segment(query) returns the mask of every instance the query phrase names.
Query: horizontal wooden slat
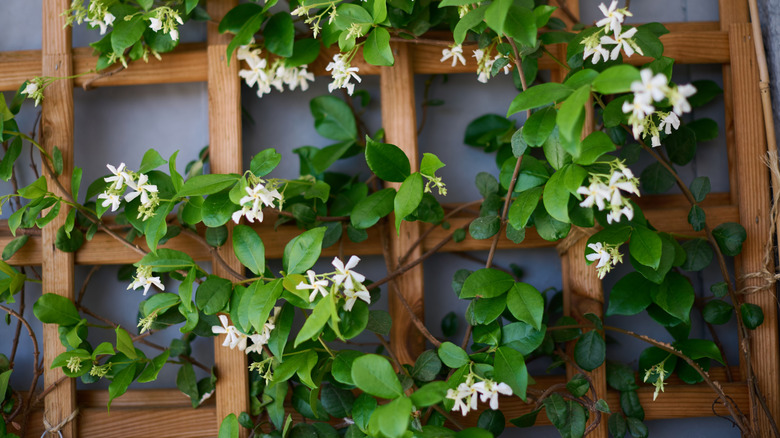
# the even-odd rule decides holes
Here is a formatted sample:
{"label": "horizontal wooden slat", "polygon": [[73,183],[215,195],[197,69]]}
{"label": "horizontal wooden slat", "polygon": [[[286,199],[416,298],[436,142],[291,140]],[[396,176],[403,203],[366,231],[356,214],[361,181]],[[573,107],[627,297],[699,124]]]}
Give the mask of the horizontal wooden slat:
{"label": "horizontal wooden slat", "polygon": [[[93,87],[194,82],[206,82],[207,75],[206,49],[203,43],[180,44],[174,52],[162,54],[162,62],[150,57],[148,63],[138,61],[131,63],[128,69],[93,81],[98,75],[91,73],[74,79],[75,86],[82,86],[89,81]],[[718,23],[703,22],[699,23],[677,23],[669,26],[672,32],[661,37],[665,47],[665,55],[673,58],[680,64],[728,63],[730,59],[728,33],[714,29]],[[26,80],[41,74],[41,51],[0,52],[0,91],[16,90]],[[467,65],[453,67],[448,63],[440,63],[442,47],[448,45],[447,41],[423,40],[426,42],[409,42],[413,49],[414,72],[418,74],[436,74],[476,72],[475,58],[466,55]],[[95,67],[97,60],[89,47],[74,49],[74,71],[78,74],[88,73]],[[338,48],[334,48],[320,54],[310,70],[319,75],[327,74],[325,68]],[[353,62],[360,70],[360,75],[370,75],[379,74],[379,67],[365,64],[358,55]],[[547,69],[556,67],[555,63],[548,55],[540,58],[540,68]],[[646,57],[635,56],[627,59],[631,64],[640,65],[651,61]],[[117,68],[109,67],[106,72]]]}
{"label": "horizontal wooden slat", "polygon": [[[639,200],[647,218],[658,230],[685,235],[700,235],[692,230],[686,219],[689,209],[680,195],[646,196]],[[76,253],[76,263],[84,265],[101,265],[134,263],[139,260],[139,255],[107,234],[99,232]],[[303,231],[291,225],[280,226],[277,230],[273,230],[274,214],[268,212],[265,223],[252,225],[263,239],[266,249],[266,257],[273,259],[281,258],[285,244]],[[709,223],[738,222],[737,208],[726,204],[728,193],[715,193],[710,195],[703,204]],[[184,251],[197,261],[208,261],[212,256],[206,248],[189,235],[183,234],[168,241],[163,247]],[[357,244],[345,239],[343,248],[344,254],[382,255],[381,240],[376,230],[368,230],[368,239]],[[39,265],[41,261],[41,236],[31,236],[27,244],[7,262],[13,265]],[[499,249],[554,247],[554,243],[541,239],[534,229],[528,229],[525,240],[520,244],[513,243],[504,236],[499,241]],[[451,227],[449,231],[439,227],[427,235],[423,242],[423,252],[431,249],[455,229],[465,225],[469,218],[457,217],[449,220]],[[490,240],[476,240],[468,236],[461,243],[449,242],[440,250],[445,252],[489,250]],[[9,233],[0,231],[0,248],[4,248],[13,238]],[[338,244],[323,250],[322,255],[329,257],[338,255]],[[138,238],[134,243],[147,250],[144,238]],[[0,228],[7,228],[4,222],[0,222]]]}
{"label": "horizontal wooden slat", "polygon": [[[213,398],[207,401],[197,409],[192,409],[188,398],[176,389],[153,389],[149,390],[132,390],[112,402],[110,412],[105,407],[108,400],[108,391],[78,391],[78,400],[81,411],[78,419],[81,438],[100,438],[112,436],[132,437],[213,437],[217,435],[216,409]],[[642,384],[638,394],[648,420],[672,418],[712,417],[713,391],[706,386],[669,383],[656,402],[652,401],[654,387]],[[500,406],[508,421],[529,412],[533,408],[516,397],[509,398],[503,397],[500,401]],[[722,383],[724,390],[739,406],[748,404],[748,393],[744,382]],[[31,415],[26,438],[39,438],[42,432],[41,412],[37,411]],[[537,376],[535,385],[530,387],[541,391],[553,385],[566,382],[564,376]],[[610,406],[619,406],[619,392],[610,390],[606,398]],[[475,426],[478,418],[478,412],[463,419],[463,425]],[[711,370],[711,378],[725,381],[722,367]],[[543,413],[538,416],[538,425],[549,425],[548,419]],[[728,415],[723,409],[716,407],[718,415]],[[736,367],[732,370],[737,373]]]}

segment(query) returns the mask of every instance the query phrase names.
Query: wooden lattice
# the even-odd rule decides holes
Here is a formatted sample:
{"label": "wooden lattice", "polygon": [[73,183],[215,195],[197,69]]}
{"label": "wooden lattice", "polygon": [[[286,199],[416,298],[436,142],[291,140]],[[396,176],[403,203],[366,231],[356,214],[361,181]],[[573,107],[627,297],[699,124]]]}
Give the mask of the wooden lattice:
{"label": "wooden lattice", "polygon": [[[729,167],[730,192],[710,194],[703,204],[710,223],[741,222],[748,236],[741,256],[736,259],[736,276],[762,269],[764,245],[771,237],[769,230],[769,176],[761,160],[766,149],[756,61],[746,0],[719,0],[720,22],[667,23],[671,33],[662,37],[666,54],[682,64],[722,64]],[[215,348],[215,362],[221,376],[217,384],[216,399],[193,411],[189,400],[177,390],[132,390],[112,404],[110,414],[105,408],[108,396],[105,391],[76,391],[73,379],[65,379],[47,395],[45,405],[49,423],[56,424],[79,407],[80,415],[62,429],[63,437],[151,436],[186,437],[217,436],[218,423],[225,415],[249,410],[248,383],[245,354],[237,350]],[[93,87],[208,81],[210,153],[214,173],[242,171],[240,91],[237,61],[227,65],[225,54],[229,38],[218,33],[214,23],[209,24],[207,44],[183,44],[160,62],[134,64],[124,72],[92,81]],[[452,68],[439,62],[440,44],[393,43],[396,66],[383,68],[357,63],[362,74],[380,74],[383,122],[388,141],[404,149],[413,164],[418,161],[413,74],[475,72],[476,66],[470,58],[466,66]],[[69,7],[71,0],[43,0],[43,50],[0,53],[0,91],[15,90],[23,80],[40,75],[61,77],[90,70],[97,63],[89,48],[71,48],[71,37],[61,12]],[[74,264],[100,265],[134,263],[139,255],[100,232],[74,255],[54,250],[53,240],[66,215],[66,209],[8,262],[14,265],[43,265],[43,292],[74,298]],[[766,322],[752,333],[753,366],[770,412],[780,419],[777,311],[775,294],[769,291],[747,296],[748,301],[762,306]],[[68,189],[73,161],[73,88],[95,78],[92,74],[72,80],[61,80],[46,89],[43,107],[42,143],[48,148],[58,145],[64,156],[63,186]],[[584,268],[583,254],[585,242],[575,243],[562,257],[565,311],[576,317],[587,312],[603,313],[603,292],[593,270]],[[672,381],[665,391],[674,395],[673,401],[651,403],[653,388],[644,387],[638,391],[647,419],[700,417],[726,413],[713,408],[714,393],[706,387]],[[648,219],[660,230],[672,233],[693,234],[687,221],[688,205],[680,196],[646,196],[639,201]],[[397,300],[391,298],[390,307],[394,322],[390,341],[401,361],[410,362],[424,349],[424,341]],[[255,227],[265,242],[267,258],[280,258],[285,243],[300,232],[292,226],[273,231],[273,218]],[[421,267],[410,271],[389,287],[398,287],[421,319],[423,315],[423,273]],[[55,326],[45,325],[43,347],[46,386],[61,378],[61,369],[50,369],[51,360],[63,351]],[[421,234],[418,225],[405,223],[399,237],[392,233],[386,236],[393,254],[403,254]],[[740,406],[749,407],[748,385],[744,382],[744,365],[732,370],[737,382],[722,384],[726,393]],[[197,261],[210,260],[209,251],[191,237],[183,234],[169,241],[165,246],[187,252]],[[363,244],[345,243],[343,251],[361,255],[382,254],[382,240],[374,229]],[[605,394],[611,406],[619,405],[618,393],[608,390],[603,366],[592,373],[597,394]],[[443,251],[487,250],[491,241],[467,240],[444,245]],[[208,0],[208,13],[217,21],[236,4],[237,0]],[[507,418],[515,418],[531,409],[517,398],[501,402]],[[440,228],[427,235],[418,251],[425,253],[445,236]],[[42,433],[41,411],[34,413],[27,436],[37,438]],[[520,248],[551,246],[531,230]],[[540,68],[552,70],[553,80],[564,74],[550,58],[541,59]],[[535,378],[540,389],[565,381],[564,376]],[[332,53],[323,53],[311,69],[321,76]],[[0,248],[12,240],[5,225],[0,238]],[[726,382],[723,369],[712,370],[713,379]],[[234,269],[241,266],[227,251],[223,255]],[[605,438],[608,432],[604,423],[593,436]],[[502,237],[498,248],[519,247]],[[639,66],[650,59],[632,56],[630,62]],[[578,1],[568,0],[570,10],[578,16]],[[463,226],[467,218],[452,218],[453,227]],[[769,431],[766,417],[759,417],[761,431]],[[227,277],[227,271],[215,263],[214,272]],[[477,417],[472,414],[464,423],[474,426]],[[323,256],[334,255],[335,248],[323,250]],[[135,244],[146,247],[141,238]]]}

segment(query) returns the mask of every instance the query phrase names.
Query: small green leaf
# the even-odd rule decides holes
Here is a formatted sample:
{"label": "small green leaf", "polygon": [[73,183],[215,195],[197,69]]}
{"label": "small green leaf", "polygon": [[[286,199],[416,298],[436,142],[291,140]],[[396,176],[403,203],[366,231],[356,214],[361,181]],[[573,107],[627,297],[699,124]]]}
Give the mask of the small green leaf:
{"label": "small green leaf", "polygon": [[33,312],[36,318],[43,323],[56,324],[63,326],[69,326],[74,325],[80,322],[81,318],[73,302],[62,296],[51,293],[47,293],[42,295],[35,303],[33,307]]}
{"label": "small green leaf", "polygon": [[296,237],[287,244],[283,253],[283,265],[287,274],[303,273],[312,266],[320,256],[322,248],[322,241],[327,227],[319,227],[307,231]]}
{"label": "small green leaf", "polygon": [[144,154],[138,173],[146,173],[157,168],[162,165],[168,162],[154,149],[150,149]]}
{"label": "small green leaf", "polygon": [[717,226],[712,232],[713,236],[724,255],[729,256],[735,256],[742,252],[742,245],[747,236],[744,227],[738,223],[728,222]]}
{"label": "small green leaf", "polygon": [[263,31],[264,41],[264,45],[270,52],[282,57],[290,57],[293,53],[295,31],[292,19],[289,13],[281,11],[275,14],[269,19]]}
{"label": "small green leaf", "polygon": [[702,315],[705,321],[711,324],[719,325],[727,323],[731,318],[734,308],[729,304],[721,300],[712,300],[705,305],[702,311]]}
{"label": "small green leaf", "polygon": [[[363,54],[365,61],[372,65],[383,66],[389,66],[393,65],[394,59],[390,45],[390,33],[383,27],[377,27],[369,33],[363,46]],[[374,0],[378,2],[380,0]]]}
{"label": "small green leaf", "polygon": [[132,339],[127,331],[119,327],[115,328],[116,336],[116,346],[118,351],[122,353],[130,359],[134,359],[138,357],[134,347]]}
{"label": "small green leaf", "polygon": [[507,347],[499,347],[496,351],[494,369],[494,373],[496,380],[506,383],[512,388],[513,394],[525,401],[528,382],[528,373],[523,355],[511,348]]}
{"label": "small green leaf", "polygon": [[204,282],[199,285],[196,291],[196,304],[205,314],[212,315],[223,310],[229,301],[232,289],[232,284],[229,280],[213,275],[209,275]]}
{"label": "small green leaf", "polygon": [[14,239],[6,245],[2,252],[2,260],[6,261],[11,258],[14,254],[26,244],[29,239],[29,235],[22,235]]}
{"label": "small green leaf", "polygon": [[388,399],[394,399],[404,394],[403,390],[390,362],[382,356],[372,354],[368,354],[355,359],[352,365],[352,379],[357,387],[367,393],[377,397]]}
{"label": "small green leaf", "polygon": [[555,102],[559,102],[568,97],[574,90],[562,84],[553,82],[542,84],[530,87],[516,96],[510,104],[507,114],[509,116],[518,112],[540,107]]}
{"label": "small green leaf", "polygon": [[250,169],[253,174],[258,177],[262,177],[266,175],[276,168],[280,162],[282,157],[281,154],[277,153],[275,149],[271,148],[264,150],[252,157],[250,164]]}
{"label": "small green leaf", "polygon": [[416,172],[405,179],[398,191],[394,199],[395,223],[397,232],[400,236],[400,225],[402,220],[408,215],[414,212],[422,201],[424,184],[423,179],[420,173]]}
{"label": "small green leaf", "polygon": [[239,438],[239,425],[238,420],[235,414],[231,413],[226,417],[223,420],[220,426],[218,434],[218,438]]}
{"label": "small green leaf", "polygon": [[742,318],[743,322],[748,329],[753,330],[760,326],[764,320],[764,314],[762,308],[757,305],[750,303],[743,303],[740,307],[740,311]]}
{"label": "small green leaf", "polygon": [[582,335],[575,345],[574,354],[575,360],[580,367],[587,371],[591,371],[598,367],[604,362],[605,358],[606,348],[604,339],[600,333],[595,330],[591,330]]}
{"label": "small green leaf", "polygon": [[622,64],[616,66],[610,67],[603,71],[594,79],[592,84],[594,91],[604,94],[614,94],[623,93],[631,91],[631,83],[641,80],[639,72],[636,67],[626,64]]}
{"label": "small green leaf", "polygon": [[350,215],[350,221],[352,226],[358,229],[364,229],[369,228],[374,225],[383,217],[393,211],[396,194],[396,190],[392,188],[387,188],[378,191],[367,197],[362,198],[355,206]]}
{"label": "small green leaf", "polygon": [[629,249],[632,257],[640,263],[653,269],[658,269],[662,254],[662,241],[656,232],[641,226],[635,226],[631,234],[631,239],[629,243]]}
{"label": "small green leaf", "polygon": [[252,228],[244,225],[236,225],[233,230],[232,240],[234,252],[239,261],[257,276],[260,276],[265,270],[265,248],[261,238]]}
{"label": "small green leaf", "polygon": [[514,284],[514,280],[510,274],[496,269],[484,268],[472,273],[465,281],[459,296],[461,298],[472,298],[479,296],[486,298],[490,298],[498,296],[508,291]]}
{"label": "small green leaf", "polygon": [[443,363],[450,368],[455,369],[459,368],[467,364],[470,360],[468,354],[461,348],[450,342],[444,342],[439,346],[438,355]]}
{"label": "small green leaf", "polygon": [[377,177],[385,181],[392,182],[402,182],[411,174],[409,160],[406,155],[401,149],[394,145],[376,142],[369,139],[366,146],[365,155],[367,164]]}
{"label": "small green leaf", "polygon": [[541,329],[545,303],[544,298],[538,290],[532,286],[526,283],[519,282],[514,284],[508,293],[506,301],[509,310],[515,318],[531,325],[537,330]]}

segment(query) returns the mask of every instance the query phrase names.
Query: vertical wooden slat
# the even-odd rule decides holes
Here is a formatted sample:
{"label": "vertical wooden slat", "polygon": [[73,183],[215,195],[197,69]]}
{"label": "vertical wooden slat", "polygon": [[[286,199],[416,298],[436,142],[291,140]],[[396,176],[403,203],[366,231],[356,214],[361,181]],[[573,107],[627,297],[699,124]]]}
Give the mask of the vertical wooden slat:
{"label": "vertical wooden slat", "polygon": [[[212,173],[241,173],[243,168],[242,159],[242,145],[239,64],[234,53],[229,66],[226,57],[226,49],[230,39],[228,35],[220,35],[217,29],[217,24],[224,15],[237,4],[237,0],[208,0],[207,9],[212,19],[208,26],[208,45],[207,49],[208,75],[210,159]],[[224,335],[220,335],[214,340],[215,352],[215,365],[218,373],[216,387],[217,419],[220,423],[228,415],[232,413],[238,416],[242,412],[249,412],[249,380],[246,355],[243,351],[229,349],[221,345],[224,340]],[[234,271],[242,272],[243,268],[232,251],[232,244],[221,247],[218,253]],[[232,274],[218,263],[212,262],[213,273],[226,278],[232,278]],[[250,433],[247,429],[240,428],[240,437],[246,437]],[[228,242],[232,241],[232,224],[228,224],[229,235]]]}
{"label": "vertical wooden slat", "polygon": [[[743,245],[742,252],[735,262],[739,289],[748,286],[760,286],[764,279],[739,280],[741,276],[767,268],[764,264],[765,245],[770,238],[770,198],[768,169],[762,160],[766,152],[766,143],[759,86],[758,68],[753,44],[751,26],[747,23],[730,25],[731,65],[735,127],[737,180],[739,189],[739,218],[747,233],[747,238]],[[765,322],[750,334],[753,366],[760,390],[765,398],[771,414],[774,418],[780,418],[780,360],[778,353],[777,300],[773,284],[768,289],[745,296],[745,301],[761,306],[764,312]],[[771,429],[767,418],[759,408],[759,424],[760,436],[770,436]]]}
{"label": "vertical wooden slat", "polygon": [[[414,92],[414,80],[411,53],[407,44],[392,42],[391,46],[395,59],[395,65],[391,67],[383,67],[381,73],[381,103],[382,119],[387,141],[401,148],[409,157],[413,172],[418,170],[417,125]],[[391,332],[391,342],[401,363],[412,363],[425,347],[424,339],[415,329],[403,304],[394,294],[389,293],[389,307],[393,320]],[[418,318],[423,319],[424,311],[422,265],[419,265],[396,279],[390,287],[395,287],[403,295]],[[390,265],[394,268],[398,266],[397,260],[407,252],[413,242],[417,240],[420,234],[419,224],[402,222],[400,236],[396,233],[393,226],[390,232],[392,261]],[[422,254],[419,245],[410,255],[409,260],[413,260]],[[393,183],[389,187],[399,188],[400,184]]]}
{"label": "vertical wooden slat", "polygon": [[[722,71],[724,104],[724,125],[726,137],[727,149],[727,157],[729,165],[729,176],[731,200],[732,204],[737,203],[739,195],[736,161],[736,152],[734,114],[732,78],[731,65],[723,65]],[[746,0],[719,0],[719,15],[721,30],[728,32],[731,24],[748,22],[748,8]]]}
{"label": "vertical wooden slat", "polygon": [[[52,83],[44,92],[44,100],[42,104],[42,114],[41,143],[50,154],[55,146],[63,153],[63,171],[60,181],[66,190],[70,190],[70,178],[73,167],[73,131],[74,127],[73,88],[72,79],[62,79]],[[42,7],[42,76],[63,77],[72,75],[71,30],[61,13],[70,6],[69,0],[44,0]],[[57,250],[54,244],[57,231],[64,223],[69,209],[64,205],[59,215],[43,229],[42,259],[43,293],[53,293],[64,296],[72,300],[75,296],[74,277],[74,255]],[[75,379],[66,379],[45,397],[45,417],[51,425],[55,426],[68,417],[77,408]],[[60,368],[50,369],[54,358],[66,350],[60,342],[57,325],[44,324],[43,342],[44,370],[44,385],[48,387],[65,375]],[[77,437],[77,420],[72,420],[61,429],[64,438]],[[54,182],[49,180],[48,189],[55,193],[60,193]]]}
{"label": "vertical wooden slat", "polygon": [[[599,279],[595,266],[586,264],[584,256],[587,245],[588,236],[584,236],[561,254],[561,263],[563,275],[563,298],[564,314],[573,317],[579,322],[586,324],[591,324],[588,320],[584,318],[584,314],[590,313],[603,318],[604,301],[605,302],[601,280]],[[606,398],[607,391],[606,370],[606,364],[601,366],[588,373],[593,383],[593,390],[598,398]],[[585,137],[593,131],[594,123],[594,114],[593,103],[589,100],[586,107],[586,116],[582,136]],[[607,438],[608,434],[607,415],[602,415],[599,424],[589,436],[596,438]],[[580,371],[568,362],[566,369],[568,378],[572,377]],[[572,233],[578,231],[572,229]]]}

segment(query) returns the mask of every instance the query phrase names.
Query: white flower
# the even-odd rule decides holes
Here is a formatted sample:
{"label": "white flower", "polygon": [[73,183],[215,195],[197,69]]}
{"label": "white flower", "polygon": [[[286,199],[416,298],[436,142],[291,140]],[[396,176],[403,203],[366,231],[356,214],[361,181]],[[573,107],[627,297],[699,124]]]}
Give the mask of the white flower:
{"label": "white flower", "polygon": [[480,394],[480,399],[483,403],[490,399],[490,407],[493,411],[498,409],[498,398],[499,394],[510,396],[514,394],[510,386],[503,382],[497,383],[491,380],[485,380],[476,383],[471,387],[474,389]]}
{"label": "white flower", "polygon": [[155,285],[161,290],[165,289],[164,285],[160,282],[160,278],[149,276],[139,275],[133,279],[135,280],[126,288],[135,290],[140,287],[144,287],[144,295],[145,297],[151,285]]}
{"label": "white flower", "polygon": [[119,207],[121,201],[121,197],[119,195],[110,193],[100,193],[97,198],[100,199],[104,199],[101,205],[105,207],[111,206],[111,210],[112,212],[116,211]]}
{"label": "white flower", "polygon": [[455,401],[452,411],[460,410],[463,416],[467,415],[468,411],[477,409],[478,395],[477,391],[471,384],[471,386],[465,383],[460,383],[456,390],[450,389],[448,391],[446,397]]}
{"label": "white flower", "polygon": [[680,120],[675,112],[670,112],[664,117],[662,119],[658,127],[660,131],[663,130],[667,135],[671,134],[672,130],[678,130],[680,125]]}
{"label": "white flower", "polygon": [[257,219],[262,223],[263,217],[262,209],[257,212],[254,212],[251,206],[244,206],[239,210],[235,211],[232,215],[232,219],[237,225],[242,217],[246,217],[249,222],[252,223]]}
{"label": "white flower", "polygon": [[[239,71],[239,76],[243,78],[248,86],[251,87],[255,85],[255,83],[265,83],[268,79],[268,75],[265,69],[267,64],[267,60],[258,56],[248,57],[245,60],[251,69],[243,69]],[[259,50],[257,52],[259,55]]]}
{"label": "white flower", "polygon": [[22,93],[22,94],[26,94],[29,96],[31,96],[37,92],[39,88],[38,83],[35,81],[29,81]]}
{"label": "white flower", "polygon": [[105,182],[112,182],[112,188],[116,190],[121,190],[124,185],[126,181],[130,181],[131,179],[130,175],[125,171],[125,163],[120,163],[119,167],[115,167],[107,163],[107,168],[112,172],[113,176],[103,178]]}
{"label": "white flower", "polygon": [[[623,172],[619,171],[614,171],[610,178],[609,187],[610,192],[614,195],[615,192],[619,192],[621,190],[638,195],[640,194],[637,185],[637,180],[633,178],[628,178]],[[615,205],[616,204],[613,200],[611,204]]]}
{"label": "white flower", "polygon": [[600,44],[616,44],[616,47],[612,49],[610,59],[615,60],[618,58],[622,47],[628,57],[631,57],[635,52],[643,55],[642,49],[629,39],[637,33],[637,28],[632,28],[627,31],[622,33],[615,33],[614,38],[609,36],[602,36],[600,40]]}
{"label": "white flower", "polygon": [[463,50],[460,44],[456,45],[454,44],[449,47],[442,50],[442,57],[439,62],[443,62],[451,58],[452,58],[452,67],[456,67],[458,60],[464,65],[466,65],[466,61],[463,55]]}
{"label": "white flower", "polygon": [[464,398],[467,394],[463,395],[458,391],[454,389],[448,389],[446,396],[446,398],[454,400],[452,411],[460,410],[463,416],[467,415],[469,411],[469,406],[464,402]]}
{"label": "white flower", "polygon": [[273,207],[275,198],[281,200],[282,198],[281,194],[276,189],[272,190],[266,189],[262,182],[258,182],[254,187],[246,187],[245,189],[247,196],[242,197],[239,202],[242,206],[251,202],[251,211],[255,217],[262,221],[262,205]]}
{"label": "white flower", "polygon": [[626,204],[619,208],[614,208],[607,216],[607,220],[610,225],[613,222],[620,222],[622,215],[625,215],[628,220],[633,220],[633,208],[630,204]]}
{"label": "white flower", "polygon": [[253,352],[260,354],[262,351],[262,347],[267,344],[270,339],[271,331],[275,329],[275,321],[281,309],[281,306],[275,306],[272,314],[264,325],[263,328],[262,333],[258,334],[254,334],[249,336],[253,343],[253,344],[245,349],[246,354]]}
{"label": "white flower", "polygon": [[331,71],[333,81],[328,85],[329,93],[338,88],[343,88],[347,89],[349,95],[352,95],[354,91],[354,84],[350,83],[350,79],[354,78],[357,82],[361,82],[361,78],[356,74],[360,69],[357,67],[351,67],[349,62],[346,62],[342,54],[335,54],[332,61],[326,67],[326,71]]}
{"label": "white flower", "polygon": [[103,21],[104,21],[106,25],[110,25],[112,26],[114,21],[116,17],[112,14],[110,12],[106,12],[103,17]]}
{"label": "white flower", "polygon": [[212,333],[217,334],[225,334],[226,336],[222,346],[229,346],[232,350],[238,345],[240,351],[245,351],[248,337],[238,331],[236,327],[228,324],[228,319],[226,315],[218,315],[222,326],[212,326]]}
{"label": "white flower", "polygon": [[150,29],[151,29],[156,32],[162,29],[163,25],[162,21],[160,19],[151,17],[153,18],[150,18]]}
{"label": "white flower", "polygon": [[[90,27],[94,28],[95,27],[100,27],[100,34],[103,35],[106,33],[107,27],[109,25],[114,21],[115,17],[110,13],[106,13],[102,20],[100,19],[87,17],[84,21],[90,24]],[[110,16],[110,22],[106,21]]]}
{"label": "white flower", "polygon": [[355,283],[362,285],[362,282],[366,279],[363,275],[351,270],[353,268],[359,263],[360,259],[359,257],[352,255],[345,267],[341,260],[335,256],[331,264],[335,267],[338,274],[333,276],[333,281],[336,285],[340,285],[343,283],[345,288],[348,289],[354,290],[358,288]]}
{"label": "white flower", "polygon": [[307,275],[309,279],[309,284],[302,281],[296,286],[296,290],[312,290],[312,291],[309,297],[309,301],[312,302],[315,300],[318,293],[324,297],[328,295],[328,291],[326,288],[328,285],[328,281],[325,279],[320,280],[316,280],[316,273],[312,270],[308,270]]}
{"label": "white flower", "polygon": [[179,34],[177,29],[171,29],[169,33],[170,36],[173,41],[177,41],[179,37]]}
{"label": "white flower", "polygon": [[592,63],[597,64],[601,59],[606,60],[610,57],[610,52],[604,48],[600,43],[596,45],[591,47],[586,46],[583,56],[583,60],[587,59],[588,57],[592,55]]}
{"label": "white flower", "polygon": [[601,242],[591,243],[586,246],[595,252],[586,255],[586,259],[589,261],[594,262],[598,260],[596,267],[600,268],[607,265],[609,263],[611,256],[609,252],[605,250]]}
{"label": "white flower", "polygon": [[125,201],[130,202],[140,195],[141,204],[144,206],[150,205],[151,200],[148,193],[157,193],[158,190],[156,185],[148,184],[148,175],[144,174],[140,174],[137,182],[128,179],[126,184],[135,191],[125,195]]}
{"label": "white flower", "polygon": [[608,9],[603,2],[599,6],[599,8],[605,17],[597,22],[596,21],[596,26],[600,27],[604,26],[604,31],[608,33],[611,29],[615,33],[619,32],[625,16],[632,16],[632,14],[625,9],[617,9],[618,0],[613,0]]}
{"label": "white flower", "polygon": [[346,298],[346,301],[343,307],[344,311],[351,311],[357,299],[360,299],[364,301],[368,304],[370,304],[370,295],[367,289],[361,284],[359,290],[347,289],[344,290],[344,294]]}
{"label": "white flower", "polygon": [[651,145],[652,147],[656,147],[661,146],[660,137],[656,135],[653,135],[651,138]]}
{"label": "white flower", "polygon": [[622,109],[623,113],[631,113],[632,117],[640,121],[644,120],[649,115],[653,113],[655,109],[642,95],[635,95],[633,101],[627,101],[623,102]]}
{"label": "white flower", "polygon": [[590,208],[595,204],[601,212],[605,207],[604,200],[609,199],[610,195],[609,186],[594,180],[592,180],[588,187],[582,186],[577,189],[578,194],[586,195],[586,197],[579,205],[585,208]]}
{"label": "white flower", "polygon": [[631,85],[631,91],[635,93],[635,99],[639,98],[648,103],[652,101],[660,101],[664,99],[669,90],[668,81],[665,75],[661,73],[657,73],[654,77],[651,69],[644,69],[640,71],[641,81],[634,81]]}
{"label": "white flower", "polygon": [[692,110],[687,98],[695,94],[697,90],[693,85],[689,84],[686,85],[681,85],[670,91],[668,97],[670,102],[673,106],[673,112],[679,116]]}

